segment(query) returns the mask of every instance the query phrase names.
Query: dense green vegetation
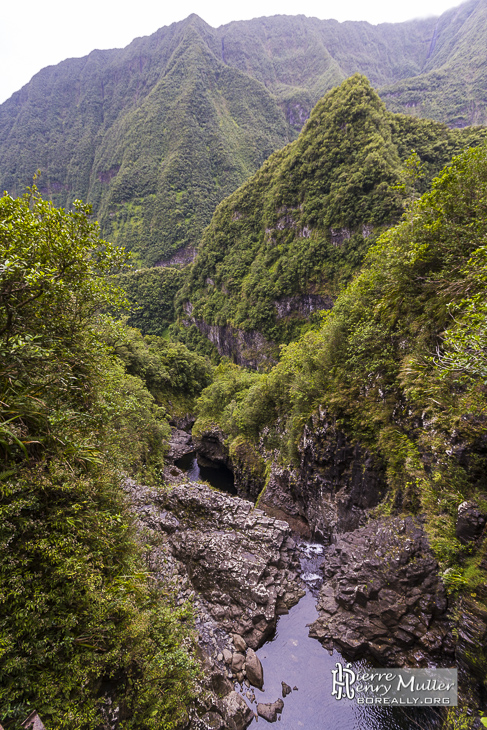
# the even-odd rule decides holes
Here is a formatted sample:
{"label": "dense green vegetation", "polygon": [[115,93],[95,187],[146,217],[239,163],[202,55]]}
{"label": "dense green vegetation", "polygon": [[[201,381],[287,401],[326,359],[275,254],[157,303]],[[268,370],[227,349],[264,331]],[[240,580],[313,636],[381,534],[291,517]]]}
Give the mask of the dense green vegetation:
{"label": "dense green vegetation", "polygon": [[141,269],[120,275],[116,280],[118,285],[123,289],[130,304],[130,312],[127,320],[127,324],[138,329],[145,335],[165,336],[169,325],[175,321],[174,301],[177,293],[184,281],[182,270],[171,267],[156,267]]}
{"label": "dense green vegetation", "polygon": [[[147,482],[158,483],[169,432],[162,390],[186,397],[199,391],[191,377],[208,382],[204,363],[179,346],[170,350],[165,342],[152,337],[150,345],[138,334],[138,362],[127,369],[109,342],[136,342],[137,336],[103,314],[108,305],[123,304],[122,292],[111,283],[111,276],[126,264],[127,254],[99,238],[97,226],[88,219],[89,210],[78,201],[70,214],[42,200],[35,188],[20,199],[0,198],[0,459],[0,721],[5,728],[15,728],[35,708],[48,728],[99,728],[117,705],[121,728],[175,728],[183,720],[194,693],[195,664],[182,640],[190,641],[190,615],[185,607],[177,607],[169,585],[162,588],[150,581],[120,486],[124,474],[139,474]],[[158,392],[159,403],[145,385]]]}
{"label": "dense green vegetation", "polygon": [[308,326],[309,312],[302,309],[303,294],[322,298],[315,307],[326,308],[361,265],[367,250],[384,228],[401,218],[406,197],[424,191],[433,177],[452,156],[466,146],[478,144],[487,137],[484,129],[451,130],[438,123],[389,113],[366,78],[357,74],[328,93],[316,106],[298,140],[271,156],[255,176],[219,205],[203,238],[189,276],[180,295],[180,315],[186,319],[190,308],[192,320],[213,325],[227,325],[244,330],[256,330],[275,343],[288,343]]}
{"label": "dense green vegetation", "polygon": [[428,516],[427,529],[443,570],[453,568],[446,578],[453,589],[464,586],[475,591],[487,578],[480,566],[483,550],[465,563],[466,549],[454,536],[458,504],[475,496],[482,504],[487,486],[485,469],[486,387],[486,326],[487,146],[463,152],[435,179],[431,190],[409,206],[400,224],[381,235],[367,255],[363,270],[339,296],[332,311],[324,314],[322,326],[282,349],[280,363],[267,374],[248,373],[232,364],[221,365],[215,382],[201,394],[196,431],[203,430],[212,422],[218,424],[226,434],[229,451],[247,442],[247,453],[273,459],[278,448],[283,465],[297,459],[304,425],[320,410],[353,442],[358,442],[382,457],[389,489],[381,510],[421,510]]}
{"label": "dense green vegetation", "polygon": [[282,16],[235,22],[214,30],[195,15],[133,42],[123,50],[100,51],[42,70],[30,83],[0,107],[0,187],[16,196],[30,183],[36,170],[41,169],[40,189],[58,205],[69,206],[77,197],[92,203],[105,237],[136,252],[138,265],[151,266],[180,249],[195,247],[217,204],[253,174],[271,153],[296,137],[317,101],[330,89],[357,71],[367,76],[383,93],[389,109],[430,117],[455,126],[486,122],[485,73],[485,0],[473,0],[439,18],[375,26],[365,23]]}

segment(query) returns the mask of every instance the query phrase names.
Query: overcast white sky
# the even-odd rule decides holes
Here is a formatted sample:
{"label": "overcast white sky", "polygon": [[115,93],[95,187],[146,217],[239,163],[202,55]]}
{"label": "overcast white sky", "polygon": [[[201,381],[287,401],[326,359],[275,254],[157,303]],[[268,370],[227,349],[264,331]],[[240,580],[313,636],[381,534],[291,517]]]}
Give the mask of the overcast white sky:
{"label": "overcast white sky", "polygon": [[383,22],[400,22],[414,18],[439,15],[447,9],[460,4],[459,0],[409,0],[400,3],[383,0],[250,0],[243,4],[205,0],[174,0],[170,2],[150,0],[84,0],[80,3],[67,0],[50,0],[46,4],[36,0],[24,0],[18,4],[11,2],[5,3],[0,18],[0,60],[3,71],[0,75],[0,103],[25,84],[43,67],[56,64],[67,58],[87,55],[91,50],[123,47],[136,37],[150,35],[161,27],[183,19],[194,12],[214,27],[236,20],[280,14],[294,15],[301,14],[322,19],[351,20],[365,20],[375,24]]}

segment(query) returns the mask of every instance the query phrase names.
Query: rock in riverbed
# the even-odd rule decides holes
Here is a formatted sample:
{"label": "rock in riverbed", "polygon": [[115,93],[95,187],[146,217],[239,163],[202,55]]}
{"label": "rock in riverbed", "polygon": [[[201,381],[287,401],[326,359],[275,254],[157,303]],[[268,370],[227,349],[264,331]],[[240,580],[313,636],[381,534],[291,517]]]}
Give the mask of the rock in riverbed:
{"label": "rock in riverbed", "polygon": [[247,678],[250,684],[260,689],[262,689],[264,682],[264,677],[262,665],[259,659],[253,650],[249,648],[247,651],[245,666]]}
{"label": "rock in riverbed", "polygon": [[278,714],[281,714],[284,706],[284,702],[279,697],[275,702],[266,704],[262,703],[257,704],[257,714],[268,722],[276,722]]}

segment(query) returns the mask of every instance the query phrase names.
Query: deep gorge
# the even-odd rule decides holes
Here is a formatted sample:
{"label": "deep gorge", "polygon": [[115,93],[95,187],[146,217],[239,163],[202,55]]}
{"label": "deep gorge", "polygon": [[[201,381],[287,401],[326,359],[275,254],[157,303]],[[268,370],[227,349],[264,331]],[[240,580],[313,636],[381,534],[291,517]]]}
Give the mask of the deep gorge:
{"label": "deep gorge", "polygon": [[[472,0],[434,21],[414,21],[403,28],[359,25],[365,39],[378,41],[359,73],[342,24],[282,17],[238,23],[214,31],[194,15],[120,51],[98,52],[44,71],[0,108],[0,175],[9,189],[0,202],[0,723],[7,730],[43,723],[46,730],[241,730],[257,722],[281,722],[282,727],[456,730],[477,730],[487,723],[487,401],[487,127],[465,125],[484,120],[482,74],[472,71],[485,50],[471,29],[482,30],[486,0]],[[331,694],[331,671],[338,661],[357,667],[456,667],[459,674],[459,705],[439,712],[365,709],[339,702]],[[309,71],[296,86],[292,60],[303,51],[296,28],[331,46],[332,71],[318,82]],[[393,70],[376,49],[396,49],[405,32],[411,57]],[[101,108],[90,80],[94,61],[106,88]],[[458,89],[464,79],[477,104],[470,107]],[[284,53],[266,62],[269,36]],[[42,172],[25,194],[30,165]],[[69,143],[71,130],[83,130],[83,145]],[[121,92],[144,88],[135,105]],[[46,143],[48,136],[62,141],[63,155]],[[243,73],[238,59],[247,53],[250,71]],[[82,193],[96,212],[73,199]],[[83,103],[70,103],[75,86]]]}

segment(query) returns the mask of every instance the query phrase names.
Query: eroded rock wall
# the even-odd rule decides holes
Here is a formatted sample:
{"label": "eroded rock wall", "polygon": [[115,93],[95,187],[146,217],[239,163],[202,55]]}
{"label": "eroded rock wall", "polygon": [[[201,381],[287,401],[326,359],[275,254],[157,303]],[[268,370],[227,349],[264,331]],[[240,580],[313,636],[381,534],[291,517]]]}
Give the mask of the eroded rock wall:
{"label": "eroded rock wall", "polygon": [[356,529],[363,522],[369,509],[376,506],[384,496],[386,488],[382,464],[378,458],[356,443],[352,443],[336,426],[334,420],[329,417],[325,411],[319,410],[305,427],[299,446],[300,464],[295,468],[287,468],[274,464],[264,493],[261,499],[262,504],[281,509],[293,517],[301,517],[306,521],[314,537],[328,543],[334,534]]}
{"label": "eroded rock wall", "polygon": [[311,626],[310,634],[329,647],[338,647],[349,658],[366,655],[383,666],[427,666],[434,662],[441,662],[454,656],[454,645],[447,613],[448,603],[446,593],[438,573],[438,566],[420,522],[409,516],[371,520],[366,526],[338,536],[335,543],[328,548],[322,568],[324,579],[317,605],[319,617]]}
{"label": "eroded rock wall", "polygon": [[[297,573],[299,567],[296,546],[287,523],[267,516],[250,502],[215,490],[203,484],[182,482],[164,489],[149,488],[127,479],[124,487],[131,502],[141,540],[153,546],[149,553],[148,566],[161,588],[171,584],[175,589],[180,603],[192,602],[204,670],[204,689],[190,725],[191,730],[211,728],[222,730],[243,730],[255,716],[235,690],[232,679],[244,680],[242,672],[248,664],[252,668],[253,652],[274,631],[278,616],[288,611],[304,593],[303,585]],[[243,664],[237,666],[240,656]],[[241,654],[245,646],[246,656]]]}

